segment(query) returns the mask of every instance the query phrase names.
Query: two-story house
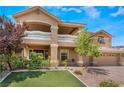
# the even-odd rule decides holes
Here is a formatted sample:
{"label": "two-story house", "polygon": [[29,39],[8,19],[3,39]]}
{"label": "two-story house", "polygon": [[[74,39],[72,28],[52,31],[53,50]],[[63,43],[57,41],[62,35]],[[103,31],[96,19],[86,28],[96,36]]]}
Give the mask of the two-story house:
{"label": "two-story house", "polygon": [[[36,6],[38,7],[33,7],[23,11],[17,13],[13,15],[13,16],[17,23],[21,23],[24,22],[26,23],[28,27],[25,32],[27,34],[25,38],[24,36],[23,43],[25,44],[22,55],[27,58],[29,58],[30,52],[33,51],[39,53],[43,53],[43,54],[46,59],[50,56],[52,66],[57,66],[63,63],[64,60],[68,60],[68,65],[70,62],[70,65],[80,63],[78,64],[83,64],[82,56],[79,56],[75,51],[75,45],[74,40],[76,37],[76,33],[86,26],[84,25],[86,24],[76,23],[70,23],[64,22],[58,18],[40,7]],[[122,60],[121,53],[122,55],[122,50],[118,49],[111,48],[112,40],[112,35],[103,30],[101,30],[95,33],[91,33],[94,35],[94,39],[95,39],[99,42],[101,47],[100,50],[103,54],[99,57],[98,58],[94,58],[94,64],[99,65],[119,65]],[[83,63],[88,64],[89,59],[90,58],[86,57],[86,62]]]}

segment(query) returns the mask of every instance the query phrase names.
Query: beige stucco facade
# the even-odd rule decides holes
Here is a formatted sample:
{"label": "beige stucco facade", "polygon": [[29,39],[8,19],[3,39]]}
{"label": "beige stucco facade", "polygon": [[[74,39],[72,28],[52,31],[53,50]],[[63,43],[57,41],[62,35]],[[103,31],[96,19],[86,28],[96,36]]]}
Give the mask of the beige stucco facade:
{"label": "beige stucco facade", "polygon": [[[77,32],[81,29],[85,27],[85,24],[73,23],[67,23],[62,21],[55,16],[49,13],[45,10],[39,7],[33,7],[29,9],[15,14],[13,16],[17,23],[21,23],[24,22],[26,23],[28,27],[25,32],[26,34],[26,35],[23,40],[23,42],[25,45],[22,53],[25,58],[29,58],[30,51],[33,50],[37,52],[41,52],[44,53],[45,56],[50,56],[51,62],[51,66],[56,66],[60,65],[63,61],[65,59],[72,64],[78,63],[79,64],[88,64],[89,58],[90,57],[85,57],[85,62],[83,62],[83,57],[78,55],[75,51],[75,47],[74,40],[76,37]],[[94,58],[94,64],[99,65],[118,65],[120,62],[123,63],[124,59],[122,56],[121,58],[121,52],[119,52],[117,51],[113,53],[110,51],[106,53],[107,52],[102,51],[103,54],[99,57],[98,58]],[[104,38],[104,43],[100,43],[100,46],[106,48],[111,48],[112,46],[112,37],[110,34],[103,30],[101,30],[95,33],[91,33],[93,34],[93,39],[97,41],[99,37],[102,38],[100,37]]]}

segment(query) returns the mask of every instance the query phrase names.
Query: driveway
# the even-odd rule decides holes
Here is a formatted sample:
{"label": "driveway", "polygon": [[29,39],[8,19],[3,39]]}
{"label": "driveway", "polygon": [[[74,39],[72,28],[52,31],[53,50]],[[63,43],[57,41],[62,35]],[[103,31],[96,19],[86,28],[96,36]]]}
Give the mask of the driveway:
{"label": "driveway", "polygon": [[73,73],[75,70],[79,70],[82,71],[83,74],[81,75],[77,75],[81,80],[85,82],[88,86],[93,87],[98,87],[100,82],[104,80],[106,80],[110,79],[115,81],[119,83],[121,85],[119,86],[124,86],[124,66],[104,66],[100,67],[90,67],[84,68],[80,67],[76,68],[76,67],[71,69],[73,69]]}

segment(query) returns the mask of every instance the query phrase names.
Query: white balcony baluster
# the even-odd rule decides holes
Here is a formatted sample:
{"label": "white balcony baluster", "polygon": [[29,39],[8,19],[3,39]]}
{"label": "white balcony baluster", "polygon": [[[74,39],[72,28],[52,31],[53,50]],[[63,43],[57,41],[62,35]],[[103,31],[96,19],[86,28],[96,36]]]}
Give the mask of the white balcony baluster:
{"label": "white balcony baluster", "polygon": [[35,31],[25,31],[26,37],[23,39],[29,39],[42,40],[51,40],[51,33],[49,32]]}
{"label": "white balcony baluster", "polygon": [[[51,40],[52,33],[50,32],[34,31],[25,31],[26,37],[25,35],[24,39],[29,40]],[[76,37],[77,36],[67,35],[58,35],[58,42],[63,42],[68,43],[66,42],[70,43],[74,43],[74,41]]]}
{"label": "white balcony baluster", "polygon": [[76,36],[66,35],[58,35],[58,42],[67,42],[74,43],[75,37],[76,39]]}

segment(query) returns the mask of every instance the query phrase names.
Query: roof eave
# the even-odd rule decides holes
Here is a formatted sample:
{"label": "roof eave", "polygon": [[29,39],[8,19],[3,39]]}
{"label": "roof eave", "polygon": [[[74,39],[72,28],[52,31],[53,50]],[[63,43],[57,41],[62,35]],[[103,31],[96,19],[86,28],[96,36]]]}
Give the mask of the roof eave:
{"label": "roof eave", "polygon": [[96,32],[95,31],[94,35],[100,32],[104,32],[105,33],[111,37],[114,37],[112,35],[104,30],[100,30]]}
{"label": "roof eave", "polygon": [[62,22],[58,24],[61,26],[66,26],[77,27],[82,28],[86,26],[85,24],[73,23]]}
{"label": "roof eave", "polygon": [[39,6],[34,6],[36,7],[32,7],[28,9],[18,12],[12,15],[15,19],[16,18],[20,16],[35,10],[38,9],[45,13],[46,14],[54,19],[59,22],[64,22],[57,17],[48,12],[44,9]]}

